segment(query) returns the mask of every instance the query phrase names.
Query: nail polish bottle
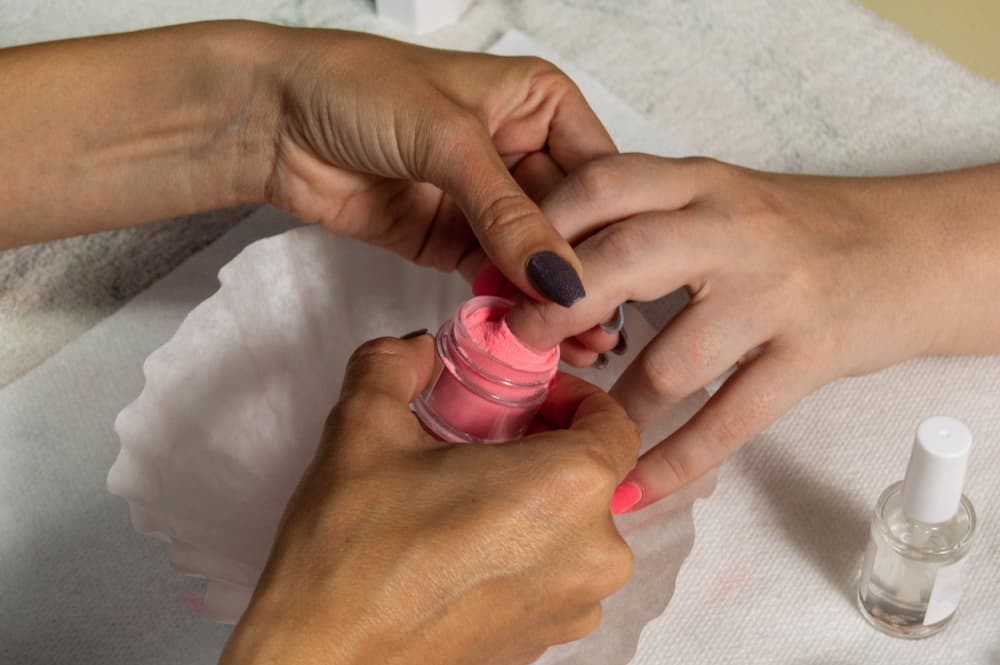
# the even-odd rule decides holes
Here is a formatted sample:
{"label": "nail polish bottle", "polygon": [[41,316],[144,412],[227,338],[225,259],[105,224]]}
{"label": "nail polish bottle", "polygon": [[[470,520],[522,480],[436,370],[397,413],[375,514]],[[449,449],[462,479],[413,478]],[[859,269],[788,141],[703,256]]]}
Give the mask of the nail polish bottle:
{"label": "nail polish bottle", "polygon": [[961,586],[976,522],[974,507],[962,491],[972,438],[967,426],[953,418],[935,415],[919,423],[904,480],[888,486],[877,501],[870,529],[870,539],[861,570],[858,592],[858,603],[863,616],[875,627],[893,636],[908,638],[926,637],[944,628],[954,616],[961,594]]}
{"label": "nail polish bottle", "polygon": [[443,441],[491,443],[516,439],[524,435],[545,399],[558,368],[559,347],[539,352],[520,343],[504,322],[505,315],[513,306],[513,301],[495,296],[477,296],[463,303],[452,318],[444,323],[434,337],[440,367],[437,376],[412,405],[413,411],[430,432]]}

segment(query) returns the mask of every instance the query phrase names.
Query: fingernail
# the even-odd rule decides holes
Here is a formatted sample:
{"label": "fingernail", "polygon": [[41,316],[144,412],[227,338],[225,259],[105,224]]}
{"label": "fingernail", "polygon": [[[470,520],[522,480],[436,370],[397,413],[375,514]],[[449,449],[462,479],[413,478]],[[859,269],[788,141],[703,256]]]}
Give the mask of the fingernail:
{"label": "fingernail", "polygon": [[624,305],[619,305],[615,312],[609,320],[601,324],[601,328],[609,335],[613,335],[620,331],[624,325],[625,321]]}
{"label": "fingernail", "polygon": [[580,277],[570,263],[557,254],[551,251],[543,251],[537,253],[530,258],[526,267],[526,273],[533,286],[546,298],[564,307],[569,307],[585,297],[586,293]]}
{"label": "fingernail", "polygon": [[640,486],[634,482],[622,482],[616,489],[614,493],[611,505],[611,511],[615,516],[626,512],[637,504],[643,497],[643,492]]}
{"label": "fingernail", "polygon": [[592,365],[592,367],[600,370],[605,368],[609,364],[609,360],[606,354],[602,353],[598,355],[596,361]]}
{"label": "fingernail", "polygon": [[619,332],[619,340],[615,347],[612,349],[612,353],[620,356],[625,354],[628,348],[629,341],[626,329],[623,327]]}
{"label": "fingernail", "polygon": [[404,335],[400,337],[400,340],[407,340],[415,338],[428,333],[428,328],[423,328],[411,332]]}
{"label": "fingernail", "polygon": [[495,296],[499,296],[509,284],[502,272],[491,261],[486,261],[478,272],[472,284],[472,291],[474,296],[482,296],[486,295]]}

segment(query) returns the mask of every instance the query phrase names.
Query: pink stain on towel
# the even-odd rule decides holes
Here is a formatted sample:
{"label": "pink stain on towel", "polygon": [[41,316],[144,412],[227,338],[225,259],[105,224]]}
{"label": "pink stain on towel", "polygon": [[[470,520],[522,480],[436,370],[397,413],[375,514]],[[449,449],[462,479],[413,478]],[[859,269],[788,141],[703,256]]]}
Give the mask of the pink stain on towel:
{"label": "pink stain on towel", "polygon": [[185,592],[178,595],[178,602],[193,613],[202,613],[204,606],[204,599],[202,594],[194,592]]}

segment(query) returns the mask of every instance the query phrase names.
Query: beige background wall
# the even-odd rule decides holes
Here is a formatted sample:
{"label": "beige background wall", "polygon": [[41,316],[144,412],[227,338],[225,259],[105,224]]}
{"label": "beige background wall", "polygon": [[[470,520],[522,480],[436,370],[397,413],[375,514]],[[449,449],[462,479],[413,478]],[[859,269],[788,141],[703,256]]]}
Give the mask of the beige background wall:
{"label": "beige background wall", "polygon": [[862,4],[884,17],[894,21],[918,37],[945,51],[950,57],[978,73],[1000,83],[1000,0],[860,0]]}

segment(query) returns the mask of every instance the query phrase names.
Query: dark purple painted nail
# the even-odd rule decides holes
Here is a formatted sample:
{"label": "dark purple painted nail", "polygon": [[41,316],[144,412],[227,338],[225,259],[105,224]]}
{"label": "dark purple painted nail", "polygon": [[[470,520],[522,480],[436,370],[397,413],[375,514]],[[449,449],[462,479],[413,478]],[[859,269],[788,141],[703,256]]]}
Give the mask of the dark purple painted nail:
{"label": "dark purple painted nail", "polygon": [[593,368],[600,370],[605,368],[609,364],[609,360],[606,354],[602,353],[598,355],[598,356],[596,361],[592,365]]}
{"label": "dark purple painted nail", "polygon": [[424,335],[428,333],[428,328],[423,328],[411,332],[404,335],[399,338],[402,340],[407,340],[415,338]]}
{"label": "dark purple painted nail", "polygon": [[579,276],[570,263],[556,253],[549,251],[545,251],[534,254],[529,260],[526,267],[526,273],[533,286],[546,298],[564,307],[569,307],[586,296],[585,289]]}
{"label": "dark purple painted nail", "polygon": [[624,327],[619,330],[619,340],[615,347],[612,350],[613,353],[620,356],[625,354],[628,348],[629,341],[626,330]]}

